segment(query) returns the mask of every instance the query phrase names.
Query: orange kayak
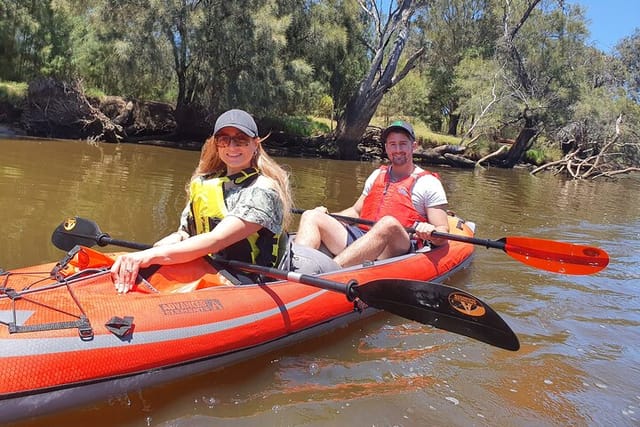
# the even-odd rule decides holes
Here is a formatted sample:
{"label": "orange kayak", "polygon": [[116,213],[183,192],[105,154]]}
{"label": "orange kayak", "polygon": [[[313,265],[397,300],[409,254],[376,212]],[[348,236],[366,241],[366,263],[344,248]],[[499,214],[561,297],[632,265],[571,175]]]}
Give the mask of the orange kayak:
{"label": "orange kayak", "polygon": [[[117,294],[107,268],[92,265],[60,272],[55,263],[1,272],[0,277],[0,361],[4,369],[0,379],[0,423],[39,415],[103,399],[129,391],[229,365],[331,330],[377,312],[358,301],[351,301],[343,294],[289,280],[235,286],[221,283],[219,271],[203,259],[184,264],[159,267],[128,294]],[[452,241],[440,247],[320,275],[324,279],[344,283],[355,280],[360,284],[382,278],[440,281],[470,263],[474,245]],[[474,231],[459,220],[450,232],[471,237]],[[108,261],[112,255],[104,254]]]}

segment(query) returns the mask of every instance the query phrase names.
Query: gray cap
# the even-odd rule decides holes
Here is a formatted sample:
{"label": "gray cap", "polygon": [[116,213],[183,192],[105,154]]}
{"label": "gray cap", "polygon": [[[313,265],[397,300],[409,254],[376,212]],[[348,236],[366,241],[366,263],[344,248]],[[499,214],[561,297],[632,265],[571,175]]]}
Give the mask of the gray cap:
{"label": "gray cap", "polygon": [[220,115],[216,121],[213,134],[217,134],[223,127],[233,127],[241,131],[251,137],[258,137],[258,131],[257,126],[251,115],[242,110],[236,109],[232,109]]}
{"label": "gray cap", "polygon": [[413,141],[415,141],[415,134],[412,126],[408,123],[404,121],[400,120],[396,120],[389,125],[381,134],[381,138],[383,142],[386,142],[386,138],[390,132],[395,131],[402,131],[406,133],[410,136]]}

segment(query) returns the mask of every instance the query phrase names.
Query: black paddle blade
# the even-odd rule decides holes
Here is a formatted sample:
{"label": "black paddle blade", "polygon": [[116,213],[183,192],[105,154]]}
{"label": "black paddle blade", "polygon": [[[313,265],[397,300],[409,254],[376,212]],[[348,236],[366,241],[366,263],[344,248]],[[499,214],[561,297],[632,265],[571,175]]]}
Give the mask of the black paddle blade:
{"label": "black paddle blade", "polygon": [[88,247],[92,247],[98,243],[98,237],[103,234],[95,222],[76,217],[69,217],[62,222],[54,231],[51,238],[52,243],[58,248],[67,251],[71,250],[75,245],[82,245]]}
{"label": "black paddle blade", "polygon": [[488,305],[472,295],[461,290],[446,285],[428,282],[399,279],[379,279],[354,286],[352,289],[356,296],[370,306],[390,312],[415,321],[469,337],[507,350],[516,351],[520,348],[518,338],[502,318]]}

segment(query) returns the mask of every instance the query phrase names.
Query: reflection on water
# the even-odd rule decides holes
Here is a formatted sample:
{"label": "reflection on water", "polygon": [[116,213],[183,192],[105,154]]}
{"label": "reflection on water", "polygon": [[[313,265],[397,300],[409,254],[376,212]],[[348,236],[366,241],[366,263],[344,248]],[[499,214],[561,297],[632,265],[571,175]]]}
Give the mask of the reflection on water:
{"label": "reflection on water", "polygon": [[[467,290],[490,304],[518,334],[522,347],[516,354],[383,313],[364,322],[224,370],[183,380],[34,421],[31,425],[91,424],[96,425],[232,425],[243,426],[286,425],[551,425],[640,425],[640,299],[637,288],[640,275],[640,206],[636,201],[640,183],[636,176],[615,181],[567,182],[550,175],[533,177],[523,170],[457,170],[434,168],[442,177],[453,211],[477,224],[478,237],[494,239],[510,236],[527,236],[597,246],[607,251],[612,261],[607,269],[593,276],[569,276],[550,273],[526,266],[499,250],[477,247],[473,266],[451,278],[448,284]],[[94,145],[80,142],[0,140],[0,228],[4,242],[0,246],[0,267],[6,269],[59,259],[63,254],[49,243],[52,230],[69,214],[94,219],[111,237],[149,243],[173,230],[185,201],[185,187],[200,153],[145,146],[100,144]],[[376,165],[370,163],[281,158],[280,162],[291,170],[297,208],[311,208],[320,204],[336,211],[353,203],[369,173]]]}

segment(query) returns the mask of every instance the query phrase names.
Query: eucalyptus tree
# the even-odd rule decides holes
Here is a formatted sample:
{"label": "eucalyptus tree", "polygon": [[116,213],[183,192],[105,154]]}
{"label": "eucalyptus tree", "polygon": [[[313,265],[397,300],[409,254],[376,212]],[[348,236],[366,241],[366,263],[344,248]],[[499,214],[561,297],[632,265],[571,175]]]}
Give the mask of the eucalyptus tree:
{"label": "eucalyptus tree", "polygon": [[157,26],[154,18],[159,6],[151,0],[134,0],[125,2],[114,0],[55,0],[56,7],[66,10],[68,15],[72,15],[74,24],[69,38],[74,46],[71,57],[77,76],[84,80],[86,86],[93,87],[111,95],[118,95],[137,98],[166,100],[172,96],[175,77],[170,59],[170,45]]}
{"label": "eucalyptus tree", "polygon": [[7,0],[0,3],[0,78],[10,80],[27,81],[40,75],[53,76],[63,76],[72,72],[71,55],[72,47],[69,42],[69,34],[71,30],[72,23],[69,16],[50,1],[21,1]]}
{"label": "eucalyptus tree", "polygon": [[616,54],[615,55],[622,63],[626,70],[627,74],[625,81],[625,87],[629,96],[636,102],[640,104],[640,27],[635,30],[634,34],[621,40],[615,47]]}
{"label": "eucalyptus tree", "polygon": [[430,90],[426,98],[425,109],[421,115],[434,130],[443,130],[452,136],[457,134],[460,117],[459,106],[463,101],[456,85],[455,72],[457,66],[466,58],[491,58],[495,51],[495,41],[499,36],[499,23],[496,19],[496,15],[491,13],[492,0],[435,0],[426,19],[421,24],[424,28],[428,49],[427,55],[429,59],[425,67],[425,74],[428,78]]}
{"label": "eucalyptus tree", "polygon": [[337,125],[335,136],[340,158],[345,159],[356,159],[358,154],[357,146],[385,93],[397,84],[416,66],[416,61],[424,54],[424,47],[419,47],[406,55],[403,66],[399,69],[410,32],[410,26],[417,9],[427,5],[426,1],[403,0],[396,2],[382,2],[388,4],[388,14],[383,14],[375,1],[359,1],[362,9],[362,16],[370,25],[370,30],[363,41],[368,49],[370,60],[369,68],[360,82],[358,88],[348,101]]}
{"label": "eucalyptus tree", "polygon": [[[366,29],[366,22],[361,19],[361,4],[355,0],[302,0],[292,15],[292,20],[287,32],[288,43],[285,54],[291,62],[301,68],[303,63],[310,72],[311,84],[304,85],[302,89],[311,87],[304,98],[311,100],[313,107],[322,104],[328,93],[331,100],[332,117],[342,113],[345,105],[357,87],[369,64],[365,47],[361,42],[363,33]],[[310,106],[302,106],[301,112],[306,112]]]}
{"label": "eucalyptus tree", "polygon": [[283,52],[288,44],[286,32],[290,25],[292,11],[298,2],[279,2],[275,0],[245,0],[238,2],[221,2],[207,9],[206,20],[208,26],[201,41],[206,57],[206,84],[205,94],[209,105],[214,111],[231,107],[244,107],[255,114],[264,115],[290,111],[288,106],[292,99],[296,98],[297,89],[290,79],[297,79],[308,82],[308,69],[304,63],[292,63]]}
{"label": "eucalyptus tree", "polygon": [[496,21],[502,22],[502,33],[496,42],[495,55],[489,58],[478,55],[468,55],[456,66],[454,83],[461,100],[459,111],[462,117],[474,117],[469,130],[489,136],[513,138],[513,143],[505,154],[502,149],[493,154],[491,161],[496,166],[511,167],[520,162],[536,141],[547,146],[561,148],[568,157],[560,163],[569,171],[571,162],[582,164],[582,171],[573,170],[569,173],[573,178],[591,176],[608,169],[625,168],[616,164],[620,159],[638,157],[632,134],[637,127],[637,104],[630,103],[629,88],[630,81],[620,58],[614,58],[586,45],[587,32],[583,8],[562,1],[510,0],[498,0],[488,12],[496,15]]}
{"label": "eucalyptus tree", "polygon": [[[539,169],[552,168],[574,179],[596,178],[602,176],[611,176],[632,171],[640,171],[640,106],[637,101],[634,86],[633,62],[626,62],[635,56],[633,50],[625,52],[631,54],[631,58],[626,56],[618,49],[615,55],[606,54],[595,48],[586,48],[582,55],[583,67],[577,67],[572,71],[580,86],[580,97],[568,109],[570,116],[564,125],[558,128],[553,138],[561,145],[564,156],[560,159],[543,166]],[[627,38],[617,45],[627,47],[632,38]]]}
{"label": "eucalyptus tree", "polygon": [[377,110],[376,115],[383,118],[385,125],[389,123],[395,118],[406,116],[419,117],[426,109],[426,100],[429,95],[432,88],[427,85],[428,79],[421,75],[420,70],[417,69],[408,75],[388,92],[386,93]]}
{"label": "eucalyptus tree", "polygon": [[[231,106],[246,107],[250,103],[260,106],[263,99],[268,99],[269,90],[264,90],[269,79],[264,76],[272,76],[273,60],[278,53],[271,41],[278,38],[273,36],[273,26],[267,25],[267,16],[276,1],[262,0],[238,0],[231,2],[215,0],[91,0],[92,6],[86,8],[87,17],[91,19],[91,29],[80,36],[90,41],[85,58],[92,52],[98,66],[95,78],[102,79],[103,87],[111,93],[136,96],[149,94],[143,92],[145,86],[153,91],[164,90],[163,98],[172,95],[179,123],[198,112],[217,111]],[[87,61],[83,69],[90,71]],[[265,95],[261,100],[256,93]]]}
{"label": "eucalyptus tree", "polygon": [[587,33],[582,9],[578,6],[566,4],[563,0],[541,2],[541,0],[502,0],[499,11],[502,24],[502,34],[497,44],[496,58],[505,71],[504,80],[510,94],[507,101],[513,106],[511,114],[504,121],[517,132],[514,143],[506,154],[499,158],[501,167],[512,167],[519,163],[544,127],[551,128],[570,118],[569,107],[578,99],[580,92],[572,68],[578,66],[583,57]]}

